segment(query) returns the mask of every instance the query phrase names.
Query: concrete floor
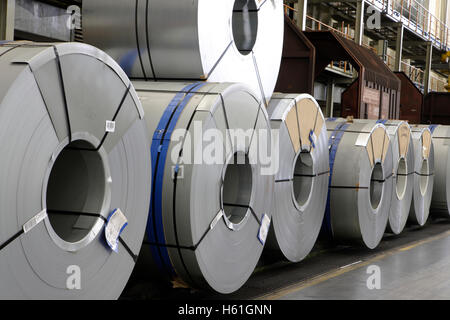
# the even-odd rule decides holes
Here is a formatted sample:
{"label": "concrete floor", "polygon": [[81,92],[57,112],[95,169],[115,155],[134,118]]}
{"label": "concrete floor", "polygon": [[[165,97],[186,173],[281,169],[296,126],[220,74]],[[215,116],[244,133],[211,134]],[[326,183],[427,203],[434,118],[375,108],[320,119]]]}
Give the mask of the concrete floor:
{"label": "concrete floor", "polygon": [[[307,259],[300,263],[295,264],[280,260],[267,251],[257,270],[244,287],[234,294],[224,296],[209,292],[200,292],[182,288],[174,289],[164,286],[155,286],[155,283],[141,283],[137,286],[130,286],[123,294],[122,299],[173,299],[186,301],[191,300],[230,299],[300,300],[323,299],[450,299],[450,221],[431,221],[423,228],[409,227],[399,236],[387,235],[377,249],[373,250],[355,246],[333,246],[321,240]],[[367,282],[372,286],[376,284],[373,272],[373,267],[380,273],[379,289],[368,289]]]}
{"label": "concrete floor", "polygon": [[263,298],[268,299],[294,300],[317,299],[321,300],[328,299],[404,299],[408,300],[419,299],[450,299],[450,231],[422,241],[386,252],[365,261],[358,262],[338,269],[312,279],[267,295]]}

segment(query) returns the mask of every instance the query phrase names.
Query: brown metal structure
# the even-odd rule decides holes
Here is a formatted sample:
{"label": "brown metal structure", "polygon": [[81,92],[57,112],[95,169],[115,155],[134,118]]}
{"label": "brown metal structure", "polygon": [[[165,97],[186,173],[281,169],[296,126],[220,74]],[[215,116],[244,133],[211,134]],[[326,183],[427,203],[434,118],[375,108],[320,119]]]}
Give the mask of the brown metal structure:
{"label": "brown metal structure", "polygon": [[423,95],[422,93],[408,76],[403,72],[395,72],[396,76],[400,79],[401,83],[400,113],[400,119],[407,121],[411,124],[417,124],[421,123],[422,110],[423,102]]}
{"label": "brown metal structure", "polygon": [[401,82],[375,53],[369,49],[358,45],[354,42],[339,35],[331,31],[309,31],[303,33],[309,39],[316,49],[315,77],[317,77],[333,61],[349,61],[358,73],[360,77],[343,93],[342,112],[341,116],[345,117],[352,116],[356,118],[373,119],[399,119],[400,113],[400,96]]}
{"label": "brown metal structure", "polygon": [[314,91],[314,78],[315,58],[316,52],[314,47],[311,43],[292,21],[288,16],[285,16],[284,31],[284,44],[280,71],[275,91],[286,93],[308,93],[313,95]]}
{"label": "brown metal structure", "polygon": [[359,96],[359,79],[357,79],[342,93],[341,98],[341,116],[346,117],[350,115],[353,115],[358,114]]}
{"label": "brown metal structure", "polygon": [[427,124],[435,124],[450,125],[450,93],[445,92],[433,92],[426,95],[424,101],[422,116],[422,123]]}

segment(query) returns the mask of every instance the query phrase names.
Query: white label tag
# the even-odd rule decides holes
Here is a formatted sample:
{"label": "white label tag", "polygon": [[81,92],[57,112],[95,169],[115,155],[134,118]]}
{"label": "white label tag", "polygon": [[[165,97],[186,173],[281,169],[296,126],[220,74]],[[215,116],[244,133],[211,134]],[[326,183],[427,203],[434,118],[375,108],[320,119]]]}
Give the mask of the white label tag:
{"label": "white label tag", "polygon": [[178,179],[184,179],[184,166],[182,165],[175,165],[177,166],[172,166],[172,180],[175,180],[175,176]]}
{"label": "white label tag", "polygon": [[24,233],[28,233],[30,231],[40,223],[48,216],[47,213],[46,209],[44,209],[44,210],[40,212],[23,225],[23,229]]}
{"label": "white label tag", "polygon": [[210,225],[210,230],[211,230],[216,226],[218,222],[221,218],[223,216],[223,212],[221,209],[213,220]]}
{"label": "white label tag", "polygon": [[261,221],[261,224],[258,235],[258,238],[262,245],[264,245],[266,241],[268,234],[271,221],[270,217],[266,214],[264,214]]}
{"label": "white label tag", "polygon": [[119,238],[121,234],[125,228],[128,224],[127,219],[120,209],[115,209],[111,214],[108,219],[105,228],[105,234],[106,240],[109,246],[113,251],[117,253],[118,251]]}
{"label": "white label tag", "polygon": [[114,133],[115,131],[115,121],[106,121],[106,132]]}
{"label": "white label tag", "polygon": [[355,143],[355,147],[356,146],[366,147],[368,144],[370,138],[370,134],[365,133],[361,133],[358,137]]}

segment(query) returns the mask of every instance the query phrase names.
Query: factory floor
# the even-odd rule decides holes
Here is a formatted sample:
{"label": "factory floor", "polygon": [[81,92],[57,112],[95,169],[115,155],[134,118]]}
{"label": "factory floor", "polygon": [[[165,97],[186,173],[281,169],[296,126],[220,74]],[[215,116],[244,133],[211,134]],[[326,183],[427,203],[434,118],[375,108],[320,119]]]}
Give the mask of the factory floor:
{"label": "factory floor", "polygon": [[123,298],[195,300],[210,299],[257,299],[276,300],[339,299],[450,299],[450,221],[438,220],[428,222],[424,228],[410,226],[400,236],[386,235],[379,247],[375,251],[355,246],[332,246],[326,242],[320,241],[309,257],[300,263],[295,264],[282,261],[267,254],[257,270],[244,287],[234,294],[226,296],[180,288],[176,289],[143,285],[136,292],[136,288],[125,291]]}

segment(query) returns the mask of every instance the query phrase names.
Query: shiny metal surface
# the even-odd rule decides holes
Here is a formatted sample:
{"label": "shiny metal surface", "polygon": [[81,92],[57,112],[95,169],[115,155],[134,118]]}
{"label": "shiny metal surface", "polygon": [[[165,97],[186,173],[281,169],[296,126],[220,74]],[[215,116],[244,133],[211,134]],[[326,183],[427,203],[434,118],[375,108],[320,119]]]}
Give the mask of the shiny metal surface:
{"label": "shiny metal surface", "polygon": [[[368,248],[375,249],[381,240],[387,225],[392,197],[393,187],[392,170],[393,172],[392,147],[389,138],[382,124],[348,123],[336,152],[330,188],[330,210],[332,237],[339,242],[359,242],[365,244]],[[336,129],[345,119],[326,121],[329,138],[334,139]]]}
{"label": "shiny metal surface", "polygon": [[[147,245],[146,269],[150,272],[152,266],[163,260],[158,256],[168,254],[171,266],[163,265],[161,276],[167,275],[166,270],[172,268],[175,273],[173,277],[196,288],[211,289],[221,293],[230,293],[239,289],[248,279],[254,270],[264,246],[258,239],[258,232],[263,214],[271,215],[274,174],[262,174],[263,163],[251,152],[257,145],[259,139],[246,139],[244,143],[237,143],[231,136],[231,130],[255,130],[255,138],[260,129],[270,145],[270,125],[265,108],[247,86],[239,84],[226,84],[206,83],[197,91],[189,94],[189,99],[183,89],[188,83],[174,83],[134,81],[134,83],[146,113],[153,115],[147,119],[148,137],[152,138],[162,116],[175,96],[181,92],[186,104],[175,124],[168,143],[167,150],[168,158],[163,162],[161,196],[161,210],[152,208],[149,218],[149,225],[161,217],[164,238],[154,233],[152,228],[148,229],[149,239],[155,238],[161,246],[151,243]],[[210,162],[205,158],[195,160],[187,156],[196,154],[202,157],[206,147],[211,144],[202,134],[213,130],[221,133],[224,138],[217,141],[217,145],[221,151],[219,161]],[[235,154],[248,156],[249,164],[230,164],[230,160]],[[174,176],[173,167],[182,166],[183,176]],[[167,250],[162,254],[157,252],[158,247],[162,250]],[[150,249],[155,254],[149,257]]]}
{"label": "shiny metal surface", "polygon": [[431,213],[437,216],[448,218],[450,214],[450,164],[449,157],[450,127],[440,125],[435,127],[432,133],[434,150],[435,155],[434,159],[435,163],[435,169],[433,193],[431,204]]}
{"label": "shiny metal surface", "polygon": [[[412,200],[414,185],[414,146],[412,136],[409,125],[405,122],[401,121],[391,120],[385,123],[388,133],[391,139],[393,154],[393,174],[394,183],[392,200],[388,226],[387,231],[391,232],[395,234],[400,234],[404,229],[407,222]],[[403,137],[404,132],[400,132],[401,126],[407,126],[409,139],[405,137],[406,141],[403,141],[407,148],[406,154],[402,149],[405,150],[400,141]]]}
{"label": "shiny metal surface", "polygon": [[188,1],[166,0],[84,0],[83,5],[83,26],[85,40],[109,53],[124,69],[130,77],[145,79],[162,79],[207,80],[213,82],[244,82],[259,96],[269,100],[273,92],[279,71],[283,41],[283,2],[279,0],[204,0]]}
{"label": "shiny metal surface", "polygon": [[409,220],[414,223],[420,226],[424,226],[427,221],[429,216],[434,186],[435,168],[435,163],[434,144],[432,140],[427,143],[424,137],[431,136],[431,133],[428,127],[418,126],[412,126],[412,136],[414,144],[414,155],[415,159],[414,176],[414,184],[413,199],[410,211]]}
{"label": "shiny metal surface", "polygon": [[[151,185],[147,176],[150,172],[148,148],[149,144],[141,105],[129,80],[117,64],[106,54],[91,46],[82,44],[12,43],[0,45],[0,140],[4,154],[0,160],[0,244],[4,243],[38,212],[45,209],[48,213],[45,221],[0,250],[0,299],[118,299],[136,263],[123,246],[119,244],[119,252],[115,253],[106,245],[101,232],[104,220],[84,213],[93,213],[105,218],[116,208],[121,208],[130,223],[121,236],[133,252],[139,252],[144,234]],[[69,266],[78,266],[81,273],[81,289],[68,291]],[[106,121],[115,120],[115,133],[106,134]]]}
{"label": "shiny metal surface", "polygon": [[[410,127],[405,121],[390,120],[381,122],[385,125],[391,141],[393,154],[393,178],[394,182],[389,218],[389,222],[387,226],[387,231],[396,234],[400,234],[403,230],[407,222],[409,215],[413,193],[414,179],[414,147]],[[359,123],[368,123],[377,124],[376,120],[355,119],[354,122]],[[406,132],[400,132],[401,126],[405,126]]]}
{"label": "shiny metal surface", "polygon": [[[275,193],[272,229],[267,246],[271,249],[279,249],[287,259],[293,262],[298,262],[304,259],[312,249],[320,232],[323,219],[328,191],[329,171],[328,142],[324,118],[319,106],[312,96],[308,95],[284,94],[276,94],[272,97],[268,110],[272,128],[279,131],[280,146],[279,155],[280,167],[275,178]],[[299,127],[311,134],[311,141],[300,138]],[[310,142],[314,141],[314,148]]]}

